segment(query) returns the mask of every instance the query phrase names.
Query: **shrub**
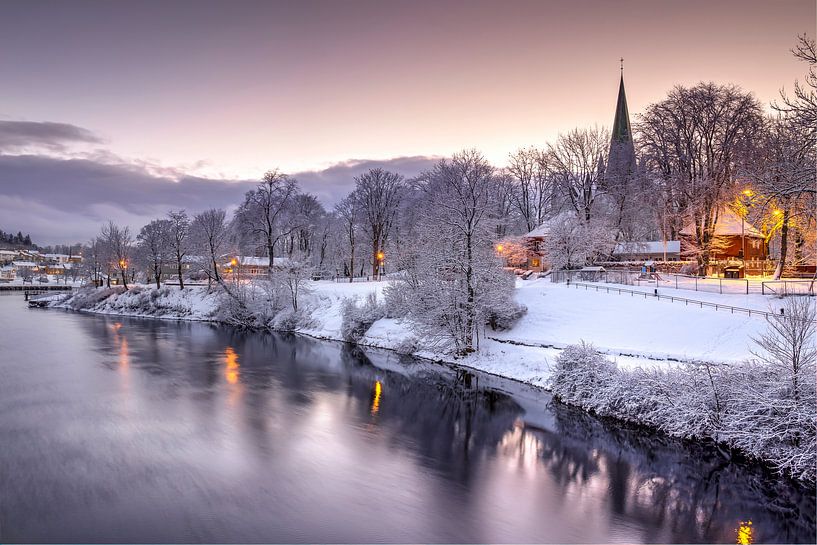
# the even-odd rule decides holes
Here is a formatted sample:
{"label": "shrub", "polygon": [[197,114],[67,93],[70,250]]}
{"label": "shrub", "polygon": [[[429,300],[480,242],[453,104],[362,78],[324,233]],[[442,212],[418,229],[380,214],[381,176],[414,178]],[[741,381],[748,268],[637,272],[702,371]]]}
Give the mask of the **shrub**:
{"label": "shrub", "polygon": [[379,303],[375,293],[370,293],[367,297],[362,305],[358,307],[356,299],[346,299],[343,304],[342,313],[341,335],[344,340],[355,343],[359,341],[365,334],[374,322],[385,317],[385,306]]}

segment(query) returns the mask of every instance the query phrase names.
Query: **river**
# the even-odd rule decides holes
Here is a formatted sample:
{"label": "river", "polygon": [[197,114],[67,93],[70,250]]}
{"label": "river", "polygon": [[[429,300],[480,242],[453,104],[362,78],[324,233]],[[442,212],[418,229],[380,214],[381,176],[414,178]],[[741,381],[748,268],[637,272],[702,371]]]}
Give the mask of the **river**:
{"label": "river", "polygon": [[711,448],[696,446],[607,423],[552,402],[548,394],[514,382],[404,358],[388,352],[362,351],[337,343],[202,324],[106,317],[26,308],[22,296],[2,296],[0,306],[0,542],[724,542],[815,542],[815,491],[774,477],[756,467],[728,462]]}

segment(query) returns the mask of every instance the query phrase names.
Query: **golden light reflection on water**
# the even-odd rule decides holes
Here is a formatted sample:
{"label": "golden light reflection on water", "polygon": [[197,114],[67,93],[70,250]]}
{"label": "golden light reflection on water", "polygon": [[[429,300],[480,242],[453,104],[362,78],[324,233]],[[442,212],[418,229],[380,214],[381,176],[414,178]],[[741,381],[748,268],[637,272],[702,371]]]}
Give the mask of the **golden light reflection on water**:
{"label": "golden light reflection on water", "polygon": [[120,333],[123,324],[119,322],[115,322],[110,326],[114,334],[114,339],[118,346],[118,359],[119,369],[123,371],[127,371],[129,364],[129,348],[127,338]]}
{"label": "golden light reflection on water", "polygon": [[382,392],[382,386],[380,381],[376,381],[374,387],[374,395],[370,411],[373,416],[379,412]]}
{"label": "golden light reflection on water", "polygon": [[752,520],[746,522],[742,521],[736,531],[737,533],[737,538],[736,543],[739,545],[746,545],[750,544],[754,542],[754,530],[752,526]]}
{"label": "golden light reflection on water", "polygon": [[238,355],[232,347],[227,347],[225,350],[225,367],[224,374],[226,381],[230,384],[237,384],[239,380],[239,370]]}

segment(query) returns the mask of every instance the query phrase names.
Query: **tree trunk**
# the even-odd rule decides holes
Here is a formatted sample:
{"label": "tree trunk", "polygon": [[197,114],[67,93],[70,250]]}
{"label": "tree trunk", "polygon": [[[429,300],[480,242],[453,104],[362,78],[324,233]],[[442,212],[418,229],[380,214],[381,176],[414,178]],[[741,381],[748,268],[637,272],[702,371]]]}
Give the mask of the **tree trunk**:
{"label": "tree trunk", "polygon": [[788,241],[789,217],[790,213],[788,205],[784,210],[783,215],[783,221],[781,229],[781,239],[780,256],[779,261],[773,276],[773,280],[779,280],[782,276],[786,261]]}
{"label": "tree trunk", "polygon": [[182,262],[181,258],[182,257],[177,254],[177,270],[180,288],[180,289],[184,289],[183,277]]}
{"label": "tree trunk", "polygon": [[127,281],[127,276],[125,270],[123,269],[124,270],[120,270],[121,277],[123,284],[124,287],[127,292],[128,288]]}
{"label": "tree trunk", "polygon": [[374,240],[372,250],[373,251],[372,258],[372,281],[377,277],[379,270],[379,260],[378,256],[379,252],[379,246],[378,241]]}

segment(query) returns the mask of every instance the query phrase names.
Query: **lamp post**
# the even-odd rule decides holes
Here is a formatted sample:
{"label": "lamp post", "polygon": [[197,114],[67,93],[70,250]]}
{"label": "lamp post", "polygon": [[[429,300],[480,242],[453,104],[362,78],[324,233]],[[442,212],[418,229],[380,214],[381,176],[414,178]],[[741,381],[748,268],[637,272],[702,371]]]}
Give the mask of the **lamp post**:
{"label": "lamp post", "polygon": [[384,252],[381,251],[377,253],[378,267],[378,281],[382,279],[382,276],[385,256]]}
{"label": "lamp post", "polygon": [[746,275],[746,256],[745,233],[745,218],[748,213],[748,209],[751,204],[751,199],[754,194],[751,189],[747,189],[742,192],[746,199],[741,199],[741,203],[745,206],[741,213],[741,250],[744,278]]}

